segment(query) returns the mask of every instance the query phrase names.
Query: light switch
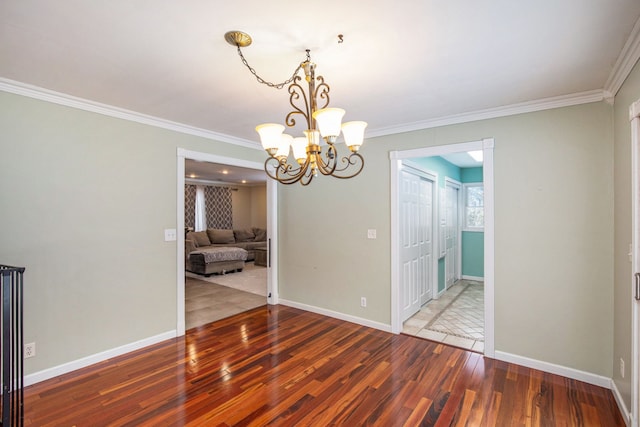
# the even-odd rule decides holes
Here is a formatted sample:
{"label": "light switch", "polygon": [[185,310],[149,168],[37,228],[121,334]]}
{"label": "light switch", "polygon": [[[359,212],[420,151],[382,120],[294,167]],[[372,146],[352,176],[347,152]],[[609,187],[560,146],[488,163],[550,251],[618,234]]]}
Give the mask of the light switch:
{"label": "light switch", "polygon": [[375,239],[377,238],[376,233],[377,235],[377,230],[375,229],[368,229],[367,232],[367,238],[370,239]]}
{"label": "light switch", "polygon": [[177,238],[176,229],[165,229],[164,232],[164,240],[167,241],[176,241]]}

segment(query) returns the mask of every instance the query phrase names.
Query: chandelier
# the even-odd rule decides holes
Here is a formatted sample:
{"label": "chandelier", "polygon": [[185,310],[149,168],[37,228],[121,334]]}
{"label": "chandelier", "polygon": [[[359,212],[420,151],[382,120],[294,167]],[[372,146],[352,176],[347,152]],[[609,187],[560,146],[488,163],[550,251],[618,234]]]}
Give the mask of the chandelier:
{"label": "chandelier", "polygon": [[[310,50],[306,49],[306,58],[295,70],[289,80],[276,84],[263,80],[248,63],[240,48],[249,46],[253,39],[247,34],[240,31],[230,31],[225,34],[225,41],[236,47],[242,62],[256,78],[259,83],[278,89],[288,85],[289,101],[293,110],[288,113],[284,123],[289,127],[295,127],[297,115],[301,115],[306,121],[307,129],[303,131],[304,136],[294,137],[284,132],[284,125],[272,123],[262,124],[256,127],[263,147],[269,156],[265,161],[265,171],[269,177],[283,184],[292,184],[299,182],[306,187],[319,174],[345,179],[357,176],[364,168],[364,159],[358,151],[363,143],[366,122],[356,121],[341,123],[345,110],[338,108],[328,108],[330,88],[322,76],[315,77],[316,64],[311,62]],[[339,157],[335,143],[341,131],[346,145],[350,151],[347,156]],[[300,83],[303,78],[298,73],[303,70],[308,88],[306,93]]]}

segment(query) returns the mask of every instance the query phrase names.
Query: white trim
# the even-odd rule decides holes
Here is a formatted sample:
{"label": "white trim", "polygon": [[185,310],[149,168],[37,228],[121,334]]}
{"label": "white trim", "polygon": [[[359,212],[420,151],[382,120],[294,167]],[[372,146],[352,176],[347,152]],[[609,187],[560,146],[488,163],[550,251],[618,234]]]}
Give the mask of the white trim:
{"label": "white trim", "polygon": [[394,211],[393,206],[397,206],[398,200],[397,190],[398,175],[401,160],[422,157],[438,156],[465,151],[483,150],[483,181],[485,185],[485,232],[484,249],[485,253],[484,262],[485,276],[484,281],[485,305],[484,309],[485,323],[485,356],[492,358],[495,350],[494,307],[494,210],[493,206],[494,200],[493,156],[494,142],[493,138],[488,138],[480,141],[444,145],[399,151],[391,151],[389,154],[391,170],[391,222],[390,226],[392,234],[391,245],[391,270],[392,274],[391,289],[391,332],[400,333],[403,324],[400,320],[399,293],[397,277],[398,271],[398,252],[396,248],[398,231],[395,225],[398,221],[398,213]]}
{"label": "white trim", "polygon": [[278,270],[278,217],[278,182],[272,179],[268,179],[267,184],[267,221],[268,255],[267,266],[267,303],[275,305],[279,303]]}
{"label": "white trim", "polygon": [[640,314],[638,304],[634,297],[634,273],[640,271],[640,196],[639,192],[640,168],[639,162],[640,150],[640,118],[637,114],[638,101],[630,106],[631,119],[630,117],[631,134],[632,180],[631,196],[632,200],[632,275],[628,279],[629,293],[632,315],[632,331],[631,380],[631,403],[632,425],[636,425],[639,417],[640,381],[639,351],[640,343],[638,323]]}
{"label": "white trim", "polygon": [[[178,336],[185,335],[185,324],[184,263],[184,186],[185,182],[184,169],[185,159],[235,166],[259,170],[263,170],[263,164],[256,162],[207,153],[188,150],[178,147],[177,152],[177,220],[176,229],[180,231],[177,236],[177,280],[176,287],[177,309],[176,319]],[[271,294],[271,298],[267,298],[267,303],[276,305],[278,300],[277,263],[277,182],[268,179],[267,184],[267,230],[270,247],[269,255],[272,266],[267,270],[267,295]]]}
{"label": "white trim", "polygon": [[[5,78],[0,78],[0,91],[11,93],[100,114],[171,130],[182,133],[254,149],[263,150],[258,142],[239,138],[233,136],[188,125],[85,99]],[[576,105],[602,101],[611,98],[609,91],[601,90],[594,90],[530,101],[499,107],[474,111],[448,116],[370,130],[365,136],[369,138],[469,122]]]}
{"label": "white trim", "polygon": [[538,360],[500,351],[495,351],[495,359],[554,374],[610,389],[611,385],[611,378],[572,368]]}
{"label": "white trim", "polygon": [[[402,329],[402,323],[400,305],[400,285],[398,281],[400,276],[400,267],[397,261],[400,257],[399,240],[399,227],[400,215],[398,207],[399,205],[399,189],[400,181],[399,177],[402,166],[402,161],[392,157],[390,161],[390,187],[391,211],[390,215],[391,223],[391,274],[391,332],[398,335]],[[437,280],[436,281],[436,293],[438,289]]]}
{"label": "white trim", "polygon": [[462,274],[462,279],[466,280],[470,280],[484,282],[484,277],[477,276],[463,275]]}
{"label": "white trim", "polygon": [[176,267],[176,326],[177,336],[183,336],[186,330],[185,309],[185,236],[184,228],[185,220],[184,216],[185,206],[184,191],[185,193],[185,156],[181,154],[181,149],[177,148],[177,163],[176,198],[177,204],[176,227],[177,233],[176,246],[177,258]]}
{"label": "white trim", "polygon": [[617,405],[619,409],[627,427],[630,427],[632,424],[632,413],[628,411],[623,399],[615,383],[615,381],[611,380],[611,386],[609,387],[611,390]]}
{"label": "white trim", "polygon": [[98,353],[82,358],[27,375],[24,378],[24,385],[27,386],[59,376],[109,359],[126,354],[157,343],[176,337],[176,330],[169,331],[118,347]]}
{"label": "white trim", "polygon": [[391,126],[368,131],[366,135],[369,138],[444,126],[509,116],[519,114],[583,104],[602,101],[609,98],[610,94],[602,90],[592,90],[573,94],[554,97],[514,104],[506,106],[475,111],[437,118]]}
{"label": "white trim", "polygon": [[632,30],[630,35],[621,51],[607,80],[604,87],[605,92],[610,92],[611,96],[615,96],[630,73],[632,69],[640,57],[640,17],[636,22]]}
{"label": "white trim", "polygon": [[342,313],[323,308],[284,299],[280,299],[279,304],[303,310],[341,320],[380,330],[386,332],[391,332],[391,325],[386,324],[355,316]]}
{"label": "white trim", "polygon": [[495,291],[495,264],[494,260],[495,254],[495,230],[494,223],[495,219],[494,204],[494,138],[487,138],[482,140],[483,158],[483,174],[485,205],[484,263],[484,301],[485,305],[484,309],[485,331],[485,356],[492,358],[495,350],[495,320],[494,316],[495,306],[495,301],[494,297]]}
{"label": "white trim", "polygon": [[58,92],[28,84],[0,77],[0,91],[16,94],[56,104],[117,118],[191,135],[253,149],[262,150],[261,146],[258,142],[243,139],[232,136],[172,121],[93,101]]}

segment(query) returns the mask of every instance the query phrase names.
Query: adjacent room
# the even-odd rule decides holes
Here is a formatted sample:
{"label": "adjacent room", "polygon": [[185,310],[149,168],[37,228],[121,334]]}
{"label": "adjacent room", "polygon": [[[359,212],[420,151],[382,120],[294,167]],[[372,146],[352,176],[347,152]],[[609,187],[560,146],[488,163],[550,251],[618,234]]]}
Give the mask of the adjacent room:
{"label": "adjacent room", "polygon": [[[483,353],[484,349],[484,212],[482,150],[413,159],[403,162],[403,182],[417,182],[421,185],[406,186],[415,194],[401,195],[402,212],[399,220],[416,218],[413,224],[399,224],[402,230],[409,228],[408,233],[403,232],[401,263],[411,263],[408,269],[403,268],[401,282],[417,281],[416,287],[421,287],[425,290],[414,294],[421,296],[414,304],[407,304],[403,314],[403,333],[413,335]],[[420,245],[431,247],[421,250]],[[404,212],[413,209],[415,213]]]}
{"label": "adjacent room", "polygon": [[[267,279],[266,272],[268,253],[267,241],[266,177],[259,171],[226,165],[186,160],[185,165],[185,281],[185,313],[186,329],[202,325],[267,304]],[[206,256],[218,256],[220,260],[213,258],[207,263]]]}

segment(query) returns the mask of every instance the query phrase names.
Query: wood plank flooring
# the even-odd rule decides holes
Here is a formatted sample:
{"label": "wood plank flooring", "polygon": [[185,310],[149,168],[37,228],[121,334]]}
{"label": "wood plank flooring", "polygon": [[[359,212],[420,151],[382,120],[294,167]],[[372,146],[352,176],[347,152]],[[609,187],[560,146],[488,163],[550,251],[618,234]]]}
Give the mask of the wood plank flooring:
{"label": "wood plank flooring", "polygon": [[395,335],[283,306],[265,306],[188,331],[185,337],[166,341],[114,359],[28,387],[25,391],[25,426],[327,426],[331,425],[432,426],[624,426],[610,390],[538,371],[486,358],[481,355],[406,335]]}

